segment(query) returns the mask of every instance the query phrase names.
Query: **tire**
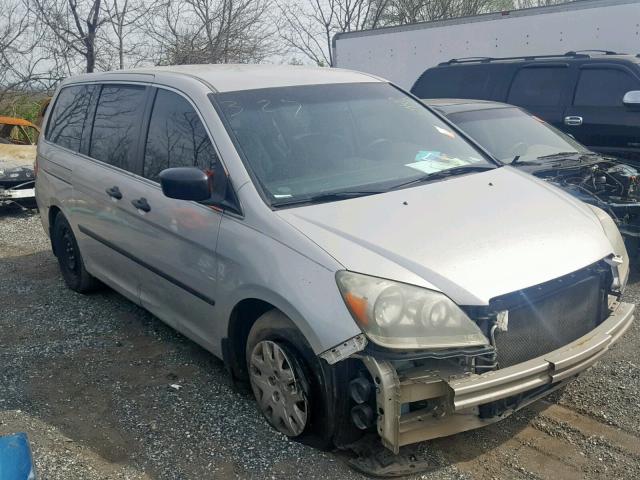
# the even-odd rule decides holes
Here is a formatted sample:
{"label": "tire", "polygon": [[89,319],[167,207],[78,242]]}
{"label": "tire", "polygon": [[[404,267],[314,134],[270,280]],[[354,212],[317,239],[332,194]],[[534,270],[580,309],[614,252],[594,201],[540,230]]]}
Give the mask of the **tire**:
{"label": "tire", "polygon": [[71,227],[66,218],[60,212],[55,218],[52,233],[52,242],[53,250],[57,258],[64,281],[68,288],[79,293],[87,293],[100,287],[101,283],[94,277],[87,272],[81,253]]}
{"label": "tire", "polygon": [[[302,334],[284,314],[277,310],[271,310],[262,315],[253,325],[248,336],[245,359],[250,382],[259,410],[271,426],[293,439],[318,448],[327,449],[332,446],[331,433],[334,429],[331,423],[332,417],[328,414],[327,395],[321,385],[325,384],[323,371],[315,355]],[[277,376],[267,363],[261,364],[255,360],[270,356],[272,351],[271,358],[276,361],[271,365],[277,365],[279,355],[281,370]],[[282,420],[282,410],[279,410],[280,402],[286,406],[284,411],[292,414],[289,423]],[[287,395],[287,388],[296,395]],[[290,408],[295,404],[298,410]],[[274,354],[279,349],[279,354]]]}

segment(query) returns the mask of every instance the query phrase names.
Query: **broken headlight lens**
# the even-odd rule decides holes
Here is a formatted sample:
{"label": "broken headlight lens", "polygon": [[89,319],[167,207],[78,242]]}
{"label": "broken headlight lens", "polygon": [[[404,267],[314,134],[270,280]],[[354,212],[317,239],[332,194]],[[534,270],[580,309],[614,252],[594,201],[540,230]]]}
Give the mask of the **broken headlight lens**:
{"label": "broken headlight lens", "polygon": [[339,289],[352,316],[371,341],[383,347],[412,349],[457,347],[487,345],[488,341],[479,328],[457,305],[442,293],[410,285],[379,278],[341,270],[336,276]]}
{"label": "broken headlight lens", "polygon": [[27,168],[19,167],[12,167],[10,168],[0,168],[0,178],[18,179],[22,177],[23,178],[28,179],[33,178],[33,170]]}
{"label": "broken headlight lens", "polygon": [[629,258],[624,241],[617,226],[612,218],[603,210],[598,207],[592,205],[588,205],[598,218],[606,236],[612,245],[613,252],[620,260],[618,266],[619,280],[620,284],[618,287],[619,290],[623,290],[627,282],[629,274]]}

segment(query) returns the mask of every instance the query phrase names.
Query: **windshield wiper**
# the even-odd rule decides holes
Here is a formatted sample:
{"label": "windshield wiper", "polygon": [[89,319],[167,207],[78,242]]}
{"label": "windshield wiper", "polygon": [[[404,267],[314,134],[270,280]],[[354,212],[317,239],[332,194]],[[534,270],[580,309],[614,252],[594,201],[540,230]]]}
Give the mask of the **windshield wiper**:
{"label": "windshield wiper", "polygon": [[389,189],[393,190],[417,184],[440,179],[448,177],[483,171],[492,170],[499,167],[492,165],[466,165],[447,169],[436,172],[430,173],[415,179],[395,185]]}
{"label": "windshield wiper", "polygon": [[571,152],[560,152],[556,153],[537,157],[539,159],[551,159],[559,157],[565,157],[572,156],[574,157],[578,155],[583,155],[579,152],[575,151]]}
{"label": "windshield wiper", "polygon": [[385,191],[383,190],[354,191],[349,190],[345,191],[341,191],[321,193],[313,196],[286,200],[273,203],[272,206],[278,207],[299,204],[328,202],[353,198],[354,198],[382,193]]}
{"label": "windshield wiper", "polygon": [[515,166],[535,165],[539,165],[539,162],[537,162],[530,160],[522,160],[520,155],[513,157],[513,159],[508,163],[504,163],[507,165],[512,165],[510,166],[517,165]]}

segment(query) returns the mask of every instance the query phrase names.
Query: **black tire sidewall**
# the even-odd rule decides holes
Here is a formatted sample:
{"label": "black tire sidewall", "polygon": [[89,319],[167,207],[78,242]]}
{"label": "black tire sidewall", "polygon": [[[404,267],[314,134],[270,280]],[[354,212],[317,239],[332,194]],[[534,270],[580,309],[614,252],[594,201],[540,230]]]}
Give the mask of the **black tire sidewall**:
{"label": "black tire sidewall", "polygon": [[[82,293],[92,290],[96,287],[97,281],[86,271],[81,253],[74,233],[67,219],[60,213],[55,218],[52,234],[52,242],[63,278],[67,286],[72,290]],[[68,268],[63,257],[64,244],[63,237],[66,229],[69,233],[77,264],[77,271],[73,271]]]}
{"label": "black tire sidewall", "polygon": [[299,435],[290,439],[322,449],[330,448],[331,444],[330,433],[332,429],[326,424],[332,420],[328,416],[326,395],[321,385],[325,384],[323,372],[313,351],[302,334],[285,315],[275,309],[262,315],[256,322],[249,333],[245,355],[246,364],[249,369],[251,351],[259,342],[267,340],[277,343],[285,352],[294,365],[300,385],[306,395],[308,404],[308,422],[303,432]]}

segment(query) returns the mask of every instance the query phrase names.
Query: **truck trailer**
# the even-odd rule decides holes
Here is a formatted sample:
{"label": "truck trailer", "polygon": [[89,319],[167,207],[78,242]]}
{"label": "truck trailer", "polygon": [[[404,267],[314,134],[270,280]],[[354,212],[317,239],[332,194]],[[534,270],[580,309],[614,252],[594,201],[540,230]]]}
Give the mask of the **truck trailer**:
{"label": "truck trailer", "polygon": [[640,51],[640,0],[581,0],[563,4],[494,13],[393,27],[341,33],[336,34],[333,39],[334,67],[346,68],[373,74],[387,79],[408,90],[426,69],[448,60],[475,57],[486,58],[528,56],[548,54],[562,54],[566,52],[596,49],[634,54]]}

